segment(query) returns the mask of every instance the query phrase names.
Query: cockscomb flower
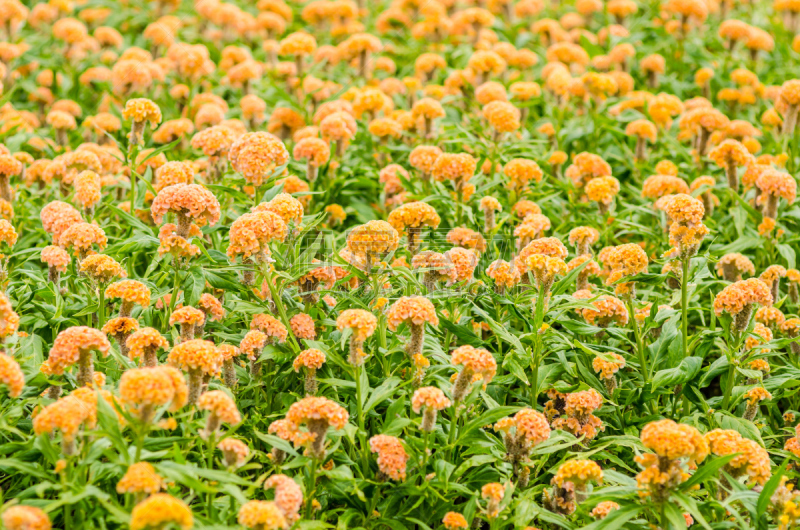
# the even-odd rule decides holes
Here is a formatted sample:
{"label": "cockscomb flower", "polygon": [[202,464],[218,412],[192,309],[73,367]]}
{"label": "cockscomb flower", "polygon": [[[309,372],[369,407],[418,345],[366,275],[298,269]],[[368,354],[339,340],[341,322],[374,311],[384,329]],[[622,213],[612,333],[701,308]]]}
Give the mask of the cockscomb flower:
{"label": "cockscomb flower", "polygon": [[143,308],[149,307],[151,294],[150,289],[141,282],[134,280],[123,280],[110,284],[105,290],[105,297],[108,299],[121,299],[120,317],[129,317],[134,305],[139,305]]}
{"label": "cockscomb flower", "polygon": [[342,312],[337,319],[337,330],[342,331],[349,328],[352,332],[349,343],[349,351],[348,362],[352,365],[357,367],[362,365],[367,356],[363,350],[363,343],[373,334],[377,327],[377,319],[373,314],[368,311],[357,309],[349,309]]}
{"label": "cockscomb flower", "polygon": [[452,395],[453,401],[457,403],[461,402],[466,395],[475,377],[479,376],[483,381],[484,385],[490,383],[496,373],[497,366],[494,358],[486,349],[477,349],[468,345],[464,345],[454,350],[451,355],[451,363],[455,366],[464,366],[456,378],[453,386]]}
{"label": "cockscomb flower", "polygon": [[576,508],[576,504],[584,501],[586,496],[586,484],[590,481],[602,482],[603,476],[602,470],[595,462],[588,460],[573,460],[563,463],[551,481],[553,487],[552,491],[545,490],[543,496],[543,503],[551,511],[565,515],[572,514]]}
{"label": "cockscomb flower", "polygon": [[169,320],[169,325],[172,326],[178,324],[180,328],[181,341],[184,342],[194,338],[194,334],[195,326],[204,324],[205,320],[205,315],[202,311],[190,306],[184,306],[171,313]]}
{"label": "cockscomb flower", "polygon": [[577,188],[581,188],[589,181],[594,178],[604,177],[612,175],[611,166],[598,155],[586,152],[582,152],[575,156],[572,163],[566,170],[565,174],[573,183]]}
{"label": "cockscomb flower", "polygon": [[213,342],[197,339],[191,339],[174,346],[167,357],[168,364],[188,372],[189,388],[188,404],[194,405],[199,398],[204,376],[214,376],[220,373],[222,362],[221,355]]}
{"label": "cockscomb flower", "polygon": [[118,494],[133,494],[136,501],[139,502],[147,495],[158,493],[165,488],[164,480],[158,474],[153,466],[147,462],[138,462],[131,465],[115,487]]}
{"label": "cockscomb flower", "polygon": [[611,512],[620,508],[619,504],[613,501],[604,501],[599,503],[594,507],[590,513],[595,519],[601,520],[607,517]]}
{"label": "cockscomb flower", "polygon": [[786,276],[788,271],[782,265],[771,265],[759,275],[758,279],[765,283],[770,289],[773,302],[779,300],[779,291],[780,279]]}
{"label": "cockscomb flower", "polygon": [[657,129],[656,125],[648,120],[642,119],[631,121],[625,128],[625,135],[636,137],[636,144],[634,153],[637,160],[645,160],[646,156],[646,148],[647,142],[655,143],[657,138]]}
{"label": "cockscomb flower", "polygon": [[677,194],[670,197],[664,206],[664,210],[671,223],[669,230],[670,244],[674,247],[664,255],[665,257],[687,259],[695,255],[701,242],[708,233],[708,229],[702,222],[705,212],[702,201],[685,194]]}
{"label": "cockscomb flower", "polygon": [[60,274],[66,271],[71,259],[68,253],[60,247],[54,245],[50,245],[41,250],[41,261],[48,265],[48,280],[57,286],[60,281]]}
{"label": "cockscomb flower", "polygon": [[58,245],[66,249],[73,249],[74,255],[78,256],[81,261],[88,255],[94,246],[102,250],[107,246],[108,240],[103,229],[96,225],[84,222],[77,222],[64,230],[60,235],[58,241]]}
{"label": "cockscomb flower", "polygon": [[234,426],[241,422],[241,416],[233,399],[224,392],[220,390],[213,390],[202,393],[197,401],[197,406],[199,410],[209,411],[209,415],[204,429],[201,433],[201,437],[205,439],[209,439],[216,434],[222,422]]}
{"label": "cockscomb flower", "polygon": [[599,177],[591,180],[585,185],[585,192],[589,200],[597,202],[602,215],[606,214],[610,206],[620,189],[619,181],[613,177]]}
{"label": "cockscomb flower", "polygon": [[597,243],[599,240],[600,235],[597,229],[586,226],[580,226],[575,228],[574,228],[569,232],[568,239],[569,244],[575,246],[577,255],[582,255],[591,254],[591,246]]}
{"label": "cockscomb flower", "polygon": [[769,286],[759,279],[752,278],[745,280],[741,280],[727,286],[715,296],[713,307],[715,312],[719,317],[724,311],[733,317],[735,330],[740,333],[747,329],[755,304],[766,306],[772,306],[773,298]]}
{"label": "cockscomb flower", "polygon": [[766,307],[761,307],[756,311],[755,318],[756,321],[766,326],[772,330],[777,330],[786,320],[785,315],[777,307],[764,306]]}
{"label": "cockscomb flower", "polygon": [[494,131],[493,139],[496,143],[503,133],[512,132],[520,128],[521,124],[520,121],[521,115],[520,110],[510,103],[505,101],[491,101],[483,107],[482,114]]}
{"label": "cockscomb flower", "polygon": [[240,509],[237,516],[238,523],[252,530],[286,530],[289,526],[282,512],[274,502],[257,500],[252,500],[245,503]]}
{"label": "cockscomb flower", "polygon": [[539,239],[543,237],[545,232],[551,229],[552,223],[548,217],[539,213],[531,213],[526,216],[521,224],[514,229],[514,236],[517,237],[517,248],[520,249],[525,247],[533,240]]}
{"label": "cockscomb flower", "polygon": [[388,223],[399,233],[407,232],[407,248],[412,255],[416,254],[419,244],[419,238],[424,228],[429,227],[434,229],[439,226],[441,219],[433,207],[426,203],[422,202],[412,202],[401,205],[391,212],[388,218]]}
{"label": "cockscomb flower", "polygon": [[435,135],[434,126],[434,120],[445,116],[445,111],[441,104],[433,98],[426,97],[418,100],[412,105],[411,112],[413,118],[417,124],[418,131],[421,138],[433,137]]}
{"label": "cockscomb flower", "polygon": [[771,399],[772,395],[763,387],[755,387],[745,392],[744,397],[747,402],[746,409],[743,418],[752,421],[757,415],[760,402],[766,400]]}
{"label": "cockscomb flower", "polygon": [[282,323],[270,315],[261,313],[254,315],[250,325],[250,330],[257,330],[265,334],[270,345],[275,339],[280,343],[284,343],[288,335],[288,330]]}
{"label": "cockscomb flower", "polygon": [[725,169],[729,187],[737,192],[739,188],[738,167],[750,165],[752,161],[752,156],[742,144],[736,140],[726,139],[712,150],[708,156],[719,166]]}
{"label": "cockscomb flower", "polygon": [[[623,326],[627,324],[629,315],[624,303],[620,300],[612,296],[603,295],[590,303],[595,309],[583,308],[577,310],[589,324],[605,328],[616,322],[619,325]],[[573,296],[577,299],[587,299],[595,297],[589,290],[578,290]]]}
{"label": "cockscomb flower", "polygon": [[289,231],[281,216],[271,211],[259,211],[252,213],[245,213],[234,221],[231,225],[229,233],[229,243],[227,254],[230,260],[234,261],[240,255],[245,269],[243,273],[243,283],[248,286],[254,284],[256,271],[270,260],[271,251],[269,244],[274,241],[283,241]]}
{"label": "cockscomb flower", "polygon": [[243,441],[229,437],[224,439],[217,444],[217,448],[222,452],[224,461],[227,467],[232,470],[241,467],[246,462],[250,452],[249,447]]}
{"label": "cockscomb flower", "polygon": [[169,348],[169,343],[161,334],[158,330],[150,327],[146,327],[133,332],[126,338],[126,344],[128,356],[133,360],[141,357],[143,365],[149,367],[155,367],[158,363],[157,354],[159,350]]}
{"label": "cockscomb flower", "polygon": [[431,174],[434,179],[441,182],[448,181],[452,181],[458,194],[473,176],[477,167],[477,159],[466,153],[442,153],[435,161],[431,170]]}
{"label": "cockscomb flower", "polygon": [[453,264],[445,255],[431,251],[423,251],[413,257],[411,265],[414,270],[425,269],[423,279],[423,283],[428,293],[435,291],[437,282],[442,281],[447,281],[453,283],[457,281],[457,272]]}
{"label": "cockscomb flower", "polygon": [[162,493],[158,493],[149,497],[135,506],[132,511],[130,526],[131,530],[147,530],[155,528],[166,528],[173,525],[185,530],[191,529],[194,523],[192,512],[186,503],[170,495]]}
{"label": "cockscomb flower", "polygon": [[412,410],[418,415],[422,410],[423,416],[420,428],[424,431],[431,432],[435,429],[437,412],[449,407],[451,403],[441,390],[435,387],[424,387],[416,389],[412,397]]}
{"label": "cockscomb flower", "polygon": [[180,161],[171,161],[161,166],[155,170],[155,183],[152,185],[156,193],[168,186],[178,184],[192,184],[194,177],[194,167],[190,162]]}
{"label": "cockscomb flower", "polygon": [[240,352],[239,348],[229,344],[222,344],[218,346],[218,350],[222,359],[222,373],[224,384],[230,388],[235,387],[238,382],[234,366],[234,361],[235,357],[239,356]]}
{"label": "cockscomb flower", "polygon": [[[608,254],[604,263],[611,271],[606,281],[606,285],[612,285],[624,278],[646,272],[649,261],[645,252],[640,245],[632,243],[628,243],[614,247]],[[633,282],[617,284],[616,289],[617,295],[633,296]]]}
{"label": "cockscomb flower", "polygon": [[494,426],[494,430],[503,432],[503,439],[506,451],[506,459],[512,463],[514,475],[518,478],[519,487],[525,487],[529,479],[529,469],[520,465],[529,459],[530,452],[537,445],[547,440],[551,432],[547,418],[541,413],[525,407],[513,416],[499,421]]}
{"label": "cockscomb flower", "polygon": [[372,262],[374,258],[396,250],[399,242],[399,235],[396,229],[390,224],[384,221],[370,221],[365,224],[353,228],[347,236],[347,248],[357,256],[361,257],[366,260],[366,271],[368,275],[372,267]]}
{"label": "cockscomb flower", "polygon": [[295,438],[295,442],[299,442],[307,447],[313,457],[319,459],[324,456],[325,451],[324,447],[326,434],[330,427],[339,430],[343,429],[349,419],[349,415],[345,409],[327,398],[319,397],[307,397],[290,406],[285,418],[294,425],[298,431],[301,426],[305,425],[308,431],[308,436]]}
{"label": "cockscomb flower", "polygon": [[[745,349],[747,351],[756,349],[760,345],[769,342],[773,339],[773,335],[770,329],[761,323],[756,323],[752,331],[752,334],[745,339]],[[768,350],[762,348],[761,353],[766,353]]]}
{"label": "cockscomb flower", "polygon": [[205,324],[210,320],[221,321],[225,315],[225,311],[220,300],[213,295],[208,293],[203,293],[198,302],[199,309],[203,312],[205,317],[202,324],[196,323],[195,326],[195,338],[202,338]]}
{"label": "cockscomb flower", "polygon": [[58,334],[48,355],[48,364],[52,374],[62,375],[66,369],[77,363],[78,367],[77,381],[79,386],[84,386],[93,382],[93,361],[92,352],[97,351],[104,356],[108,356],[110,349],[110,343],[102,331],[83,326],[76,326],[65,329]]}
{"label": "cockscomb flower", "polygon": [[750,484],[764,485],[771,475],[771,468],[769,456],[766,450],[756,442],[742,437],[738,432],[732,430],[714,429],[704,436],[711,454],[718,456],[724,456],[739,453],[735,458],[722,468],[735,479],[746,475]]}
{"label": "cockscomb flower", "polygon": [[784,119],[782,132],[784,136],[790,136],[794,133],[797,123],[798,112],[800,109],[800,80],[796,79],[792,79],[784,82],[781,88],[778,101],[783,105],[785,110],[784,115]]}
{"label": "cockscomb flower", "polygon": [[777,211],[779,202],[781,198],[785,199],[790,206],[796,198],[797,190],[797,185],[795,179],[790,174],[770,168],[762,172],[758,177],[756,181],[756,186],[760,193],[757,198],[757,204],[763,207],[763,216],[773,219],[777,219]]}
{"label": "cockscomb flower", "polygon": [[357,131],[357,123],[354,117],[349,112],[339,111],[331,114],[326,117],[319,123],[319,127],[323,140],[336,143],[336,156],[340,159],[344,156],[348,143],[355,135]]}
{"label": "cockscomb flower", "polygon": [[239,350],[242,354],[246,355],[250,362],[250,371],[253,378],[257,377],[261,371],[261,365],[260,358],[263,347],[272,341],[270,337],[265,333],[256,329],[252,329],[246,333],[239,345]]}
{"label": "cockscomb flower", "polygon": [[94,213],[94,206],[101,201],[101,183],[100,176],[93,171],[87,171],[80,172],[74,179],[75,195],[75,199],[82,207],[84,212],[90,219]]}
{"label": "cockscomb flower", "polygon": [[507,288],[512,288],[520,282],[521,276],[519,271],[514,264],[501,260],[496,260],[489,265],[486,270],[487,275],[495,281],[495,291],[499,294],[503,294]]}
{"label": "cockscomb flower", "polygon": [[308,349],[300,352],[295,359],[293,363],[294,372],[299,372],[301,368],[305,369],[305,389],[306,395],[312,396],[316,394],[317,388],[316,371],[322,367],[326,360],[325,353],[317,349]]}
{"label": "cockscomb flower", "polygon": [[126,342],[128,336],[139,329],[139,324],[137,320],[129,317],[119,317],[110,319],[102,328],[102,332],[112,336],[117,342],[119,347],[120,353],[125,356],[128,356],[128,348]]}
{"label": "cockscomb flower", "polygon": [[705,438],[693,427],[665,419],[650,423],[643,428],[641,435],[642,443],[655,454],[644,454],[636,457],[636,461],[643,469],[636,477],[641,498],[650,496],[655,500],[660,502],[666,500],[673,489],[689,478],[686,468],[695,466],[709,455],[709,448]]}
{"label": "cockscomb flower", "polygon": [[374,453],[378,453],[377,461],[380,474],[392,480],[399,481],[405,480],[406,474],[406,468],[408,456],[399,438],[381,434],[369,438],[370,451]]}
{"label": "cockscomb flower", "polygon": [[566,394],[563,398],[563,412],[567,416],[556,418],[551,424],[553,428],[562,429],[578,437],[584,437],[585,442],[596,438],[599,430],[603,430],[602,421],[592,413],[602,405],[603,398],[595,389],[583,391]]}
{"label": "cockscomb flower", "polygon": [[162,114],[159,106],[149,99],[143,98],[136,98],[127,100],[122,115],[123,119],[130,120],[132,124],[131,131],[129,138],[131,147],[143,143],[143,135],[147,122],[154,128],[162,121]]}
{"label": "cockscomb flower", "polygon": [[444,517],[442,523],[446,530],[465,530],[469,527],[468,523],[463,515],[455,512],[448,512]]}
{"label": "cockscomb flower", "polygon": [[20,397],[25,385],[25,377],[19,365],[16,360],[6,354],[0,353],[0,384],[5,385],[8,390],[8,395],[13,398]]}
{"label": "cockscomb flower", "polygon": [[200,226],[207,223],[214,226],[220,217],[220,205],[214,194],[204,187],[197,184],[175,184],[164,188],[157,194],[151,206],[151,215],[156,223],[161,224],[164,215],[168,213],[174,213],[177,219],[177,235],[185,239],[190,236],[190,230],[193,222]]}
{"label": "cockscomb flower", "polygon": [[289,162],[289,154],[282,141],[268,132],[259,132],[247,133],[238,138],[231,146],[228,153],[228,158],[233,168],[244,177],[249,184],[259,187],[276,172],[277,168]]}
{"label": "cockscomb flower", "polygon": [[462,227],[455,227],[447,233],[446,240],[450,244],[473,251],[477,255],[486,250],[486,242],[481,234],[468,228]]}
{"label": "cockscomb flower", "polygon": [[494,230],[496,225],[495,218],[495,212],[502,210],[502,207],[499,201],[495,197],[487,196],[481,199],[479,203],[479,208],[484,214],[484,233],[489,234]]}
{"label": "cockscomb flower", "polygon": [[424,327],[426,322],[438,327],[439,322],[434,306],[427,298],[420,296],[400,297],[389,309],[387,313],[387,326],[392,331],[396,331],[399,326],[404,323],[410,327],[411,337],[405,351],[410,357],[417,354],[421,354],[424,340]]}
{"label": "cockscomb flower", "polygon": [[175,412],[181,408],[187,403],[188,395],[188,388],[182,374],[178,369],[168,366],[156,366],[136,369],[130,369],[124,372],[120,379],[119,387],[120,397],[123,403],[131,413],[144,423],[148,423],[152,420],[157,408],[167,406],[170,411]]}
{"label": "cockscomb flower", "polygon": [[468,282],[472,281],[474,272],[479,260],[477,254],[472,250],[461,247],[454,247],[444,253],[444,257],[451,263],[455,271],[455,281],[460,282],[464,281]]}
{"label": "cockscomb flower", "polygon": [[717,262],[716,269],[717,273],[727,281],[732,282],[741,281],[743,274],[755,275],[755,267],[751,260],[745,256],[739,253],[730,253],[725,255]]}
{"label": "cockscomb flower", "polygon": [[13,505],[4,510],[0,518],[4,527],[8,530],[51,530],[52,526],[49,518],[45,512],[38,508],[30,506],[20,505]]}
{"label": "cockscomb flower", "polygon": [[293,157],[296,159],[307,159],[307,178],[310,183],[316,180],[318,168],[322,166],[328,162],[330,158],[330,147],[328,143],[321,139],[313,137],[309,137],[301,140],[296,143],[293,149]]}
{"label": "cockscomb flower", "polygon": [[299,513],[303,503],[303,492],[299,485],[292,479],[286,475],[276,474],[271,476],[265,481],[264,486],[265,490],[274,489],[275,493],[274,502],[281,511],[286,519],[291,524],[298,520],[300,516]]}
{"label": "cockscomb flower", "polygon": [[253,209],[254,212],[271,212],[279,216],[287,226],[292,228],[291,234],[294,234],[301,225],[304,212],[303,204],[297,199],[287,193],[279,193],[268,202],[260,204]]}
{"label": "cockscomb flower", "polygon": [[658,199],[668,195],[680,193],[689,194],[690,190],[686,182],[682,179],[673,175],[657,174],[649,177],[645,180],[642,186],[642,197],[650,199]]}
{"label": "cockscomb flower", "polygon": [[53,435],[56,430],[60,430],[62,435],[62,451],[65,456],[72,456],[76,453],[75,439],[82,425],[91,427],[92,417],[94,412],[88,404],[75,395],[68,395],[41,409],[33,419],[33,430],[36,435],[48,434]]}
{"label": "cockscomb flower", "polygon": [[[615,374],[621,369],[625,367],[626,363],[625,359],[621,355],[614,353],[608,353],[605,358],[598,356],[593,360],[592,365],[594,371],[600,374],[600,378],[604,383],[610,395],[617,387]],[[609,356],[612,360],[606,360]],[[622,308],[624,312],[624,304]],[[626,314],[626,319],[627,321],[627,312]]]}
{"label": "cockscomb flower", "polygon": [[433,171],[436,162],[443,153],[439,147],[433,146],[421,145],[414,148],[409,155],[409,164],[420,172],[423,180],[429,180]]}
{"label": "cockscomb flower", "polygon": [[197,132],[192,138],[191,143],[192,148],[202,150],[205,155],[209,158],[209,164],[207,170],[207,175],[211,182],[215,182],[224,173],[228,152],[236,139],[236,135],[232,129],[223,125],[214,125]]}
{"label": "cockscomb flower", "polygon": [[0,345],[4,339],[16,333],[18,329],[20,320],[19,315],[14,310],[8,296],[1,292],[0,293]]}
{"label": "cockscomb flower", "polygon": [[499,506],[504,496],[505,492],[504,486],[498,483],[490,483],[484,485],[481,489],[481,498],[487,501],[485,509],[487,517],[491,520],[495,519],[499,514]]}

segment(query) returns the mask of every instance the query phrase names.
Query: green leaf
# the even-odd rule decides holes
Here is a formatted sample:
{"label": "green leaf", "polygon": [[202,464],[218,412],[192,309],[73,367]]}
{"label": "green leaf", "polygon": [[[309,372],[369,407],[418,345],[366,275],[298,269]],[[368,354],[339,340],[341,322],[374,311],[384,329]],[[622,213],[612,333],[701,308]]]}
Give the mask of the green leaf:
{"label": "green leaf", "polygon": [[683,384],[695,378],[699,371],[703,363],[703,359],[699,357],[686,357],[677,367],[658,371],[654,376],[652,382],[653,390],[662,386],[674,386],[679,384]]}

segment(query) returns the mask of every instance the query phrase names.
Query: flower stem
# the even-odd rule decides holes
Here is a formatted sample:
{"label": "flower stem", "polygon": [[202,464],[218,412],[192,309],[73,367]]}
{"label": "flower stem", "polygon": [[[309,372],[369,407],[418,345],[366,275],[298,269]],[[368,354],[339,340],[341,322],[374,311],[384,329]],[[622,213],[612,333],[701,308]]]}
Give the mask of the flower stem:
{"label": "flower stem", "polygon": [[682,260],[681,293],[682,332],[682,349],[684,358],[688,357],[689,353],[688,348],[688,306],[689,302],[688,297],[688,287],[690,258],[687,257]]}

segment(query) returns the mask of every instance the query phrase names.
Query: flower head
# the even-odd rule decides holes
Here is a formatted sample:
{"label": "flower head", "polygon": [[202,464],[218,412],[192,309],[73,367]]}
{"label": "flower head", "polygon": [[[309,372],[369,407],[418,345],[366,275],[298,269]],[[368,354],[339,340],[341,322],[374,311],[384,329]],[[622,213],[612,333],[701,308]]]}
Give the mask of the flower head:
{"label": "flower head", "polygon": [[353,332],[353,337],[357,340],[364,342],[368,337],[372,335],[377,328],[377,319],[374,314],[368,311],[357,309],[346,309],[340,314],[336,321],[339,332],[349,327]]}
{"label": "flower head", "polygon": [[396,331],[400,324],[404,323],[416,325],[423,325],[427,322],[434,326],[438,326],[439,320],[435,312],[434,306],[426,297],[418,296],[411,297],[403,297],[397,300],[390,308],[387,314],[387,322],[388,326],[391,331]]}
{"label": "flower head", "polygon": [[405,480],[408,455],[399,439],[395,437],[381,434],[374,436],[369,439],[370,449],[372,453],[378,453],[378,466],[380,471],[391,479],[397,481]]}
{"label": "flower head", "polygon": [[228,158],[233,168],[238,172],[252,185],[259,186],[275,172],[278,167],[286,164],[289,160],[289,154],[282,141],[268,132],[258,131],[260,132],[247,133],[238,138],[231,146],[228,153]]}
{"label": "flower head", "polygon": [[116,490],[119,494],[134,493],[156,494],[164,488],[164,482],[150,463],[146,462],[137,462],[130,466],[121,480],[117,483]]}
{"label": "flower head", "polygon": [[215,375],[220,372],[222,361],[221,355],[213,342],[199,339],[193,339],[181,343],[173,347],[167,359],[170,364],[186,371],[198,370],[208,375]]}
{"label": "flower head", "polygon": [[40,509],[35,507],[22,505],[13,505],[4,510],[1,517],[4,528],[8,530],[51,530],[51,523],[46,513]]}
{"label": "flower head", "polygon": [[146,530],[154,528],[164,528],[171,524],[177,526],[184,530],[190,530],[194,523],[192,512],[185,502],[167,494],[156,493],[135,506],[131,514],[130,530]]}

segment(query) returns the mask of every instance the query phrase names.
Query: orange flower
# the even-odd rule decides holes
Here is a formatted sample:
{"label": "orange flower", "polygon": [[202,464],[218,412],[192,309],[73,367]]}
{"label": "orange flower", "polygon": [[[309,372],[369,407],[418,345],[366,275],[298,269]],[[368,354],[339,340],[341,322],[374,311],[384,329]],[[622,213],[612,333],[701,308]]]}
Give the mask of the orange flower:
{"label": "orange flower", "polygon": [[130,526],[131,530],[146,530],[152,528],[163,528],[173,524],[183,530],[188,530],[192,528],[194,521],[190,508],[182,501],[168,494],[156,493],[138,504],[132,509]]}
{"label": "orange flower", "polygon": [[372,453],[378,453],[378,457],[377,461],[380,473],[396,481],[401,481],[405,480],[406,474],[406,465],[408,457],[403,446],[398,438],[382,434],[374,436],[369,439],[370,449]]}

